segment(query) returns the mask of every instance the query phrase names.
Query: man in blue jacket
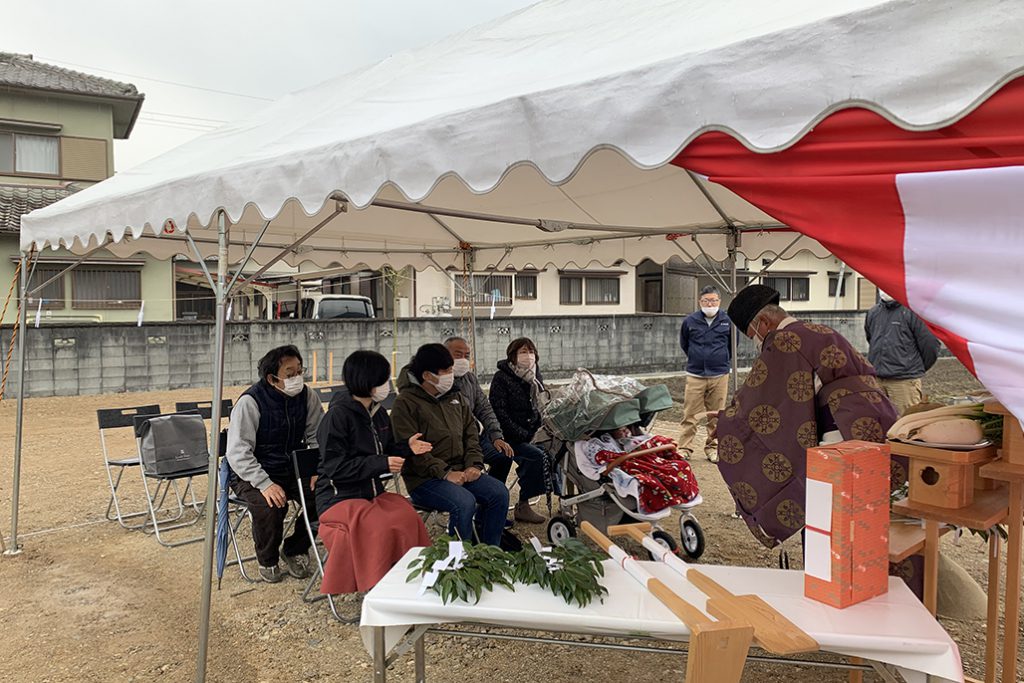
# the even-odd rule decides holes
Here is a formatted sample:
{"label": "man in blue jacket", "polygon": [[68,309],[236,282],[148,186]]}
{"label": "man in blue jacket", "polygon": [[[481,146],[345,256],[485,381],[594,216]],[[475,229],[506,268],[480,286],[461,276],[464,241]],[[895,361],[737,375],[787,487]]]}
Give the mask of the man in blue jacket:
{"label": "man in blue jacket", "polygon": [[[702,414],[709,413],[707,429],[709,435],[714,435],[718,412],[725,408],[728,389],[728,377],[731,367],[730,321],[726,313],[720,310],[720,294],[717,288],[708,285],[701,290],[699,302],[701,309],[684,318],[680,331],[680,345],[687,358],[683,421],[678,446],[681,453],[688,458],[692,451],[698,420]],[[709,436],[704,445],[705,454],[710,462],[718,462],[717,444],[713,436]]]}

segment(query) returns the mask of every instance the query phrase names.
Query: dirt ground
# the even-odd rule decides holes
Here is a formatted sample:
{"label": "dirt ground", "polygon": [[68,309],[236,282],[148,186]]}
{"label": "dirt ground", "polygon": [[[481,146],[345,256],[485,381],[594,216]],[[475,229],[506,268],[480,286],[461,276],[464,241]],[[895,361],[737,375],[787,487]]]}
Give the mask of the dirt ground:
{"label": "dirt ground", "polygon": [[[20,532],[23,554],[0,561],[0,681],[53,683],[68,681],[190,681],[193,675],[202,545],[163,549],[150,537],[102,520],[108,494],[94,418],[96,408],[159,403],[169,411],[175,401],[208,399],[209,389],[27,400]],[[213,595],[208,681],[370,681],[372,668],[355,628],[332,622],[325,604],[305,605],[298,599],[303,584],[290,578],[279,584],[250,586],[229,566],[221,589]],[[434,681],[499,682],[604,680],[643,683],[682,679],[686,664],[682,656],[571,649],[567,647],[435,637],[428,639],[428,678]],[[706,503],[697,511],[708,539],[705,563],[776,567],[777,553],[764,550],[730,513],[733,506],[716,468],[700,457],[693,462]],[[845,682],[845,673],[804,667],[751,664],[744,681]],[[936,396],[962,394],[978,385],[955,361],[941,361],[926,379],[926,391]],[[984,624],[943,622],[960,646],[968,675],[981,676]],[[966,535],[957,546],[947,535],[942,548],[984,585],[986,552],[981,540]],[[9,454],[0,463],[1,530],[8,536],[11,464]],[[14,401],[0,403],[0,441],[13,443]],[[413,681],[411,658],[406,658],[394,667],[391,681]],[[663,414],[655,428],[674,436],[678,414]],[[543,527],[517,526],[520,537],[545,534]],[[669,381],[681,400],[681,380],[674,378]],[[125,488],[141,489],[137,479],[131,477]],[[344,609],[355,611],[358,603],[348,602]]]}

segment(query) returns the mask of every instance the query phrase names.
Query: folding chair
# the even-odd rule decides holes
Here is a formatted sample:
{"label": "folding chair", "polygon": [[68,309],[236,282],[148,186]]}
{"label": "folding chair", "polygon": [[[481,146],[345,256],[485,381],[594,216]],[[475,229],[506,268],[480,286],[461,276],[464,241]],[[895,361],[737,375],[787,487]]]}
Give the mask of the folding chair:
{"label": "folding chair", "polygon": [[[192,481],[195,476],[206,475],[208,471],[207,466],[184,469],[161,473],[150,472],[143,461],[140,471],[147,499],[150,519],[142,529],[147,533],[153,533],[157,541],[165,547],[175,547],[201,541],[205,537],[201,535],[181,540],[171,541],[165,540],[161,535],[173,530],[194,525],[201,519],[206,502],[200,503],[192,491]],[[155,495],[150,493],[149,480],[157,480],[157,492],[161,484],[174,485],[180,479],[186,479],[184,494],[179,496],[179,505],[182,513],[170,520],[158,520],[157,509],[154,505]],[[142,446],[143,428],[151,419],[173,415],[189,415],[200,417],[198,410],[184,413],[171,413],[160,415],[135,415],[133,425],[139,458],[142,462]],[[189,521],[181,522],[176,521],[184,514],[184,497],[190,495],[192,499],[190,505],[196,514],[195,518]]]}
{"label": "folding chair", "polygon": [[318,471],[320,454],[318,449],[308,448],[291,452],[293,468],[296,478],[299,483],[300,513],[311,542],[311,547],[316,563],[316,568],[302,594],[302,600],[307,603],[314,603],[326,599],[330,607],[332,614],[337,621],[347,624],[352,624],[358,622],[358,617],[352,618],[342,617],[338,611],[333,596],[329,594],[310,595],[317,583],[324,576],[324,564],[330,551],[325,548],[322,557],[317,544],[317,534],[319,522],[311,522],[306,511],[306,492],[302,481],[316,475]]}
{"label": "folding chair", "polygon": [[[198,411],[204,420],[212,420],[212,400],[204,401],[175,402],[175,412],[181,413]],[[221,422],[228,419],[233,408],[233,403],[232,399],[223,399],[221,406]],[[223,424],[218,426],[223,428]]]}
{"label": "folding chair", "polygon": [[[97,409],[98,428],[105,468],[111,493],[105,515],[107,520],[116,521],[125,529],[136,530],[145,526],[146,522],[139,524],[127,524],[125,520],[148,515],[148,510],[126,513],[122,511],[118,492],[125,469],[140,466],[141,462],[137,454],[128,457],[112,458],[106,438],[115,430],[131,428],[137,415],[160,415],[160,405],[149,405],[120,408]],[[116,478],[113,471],[116,467]]]}
{"label": "folding chair", "polygon": [[328,405],[336,392],[344,387],[343,383],[338,385],[334,385],[317,387],[314,388],[322,404]]}

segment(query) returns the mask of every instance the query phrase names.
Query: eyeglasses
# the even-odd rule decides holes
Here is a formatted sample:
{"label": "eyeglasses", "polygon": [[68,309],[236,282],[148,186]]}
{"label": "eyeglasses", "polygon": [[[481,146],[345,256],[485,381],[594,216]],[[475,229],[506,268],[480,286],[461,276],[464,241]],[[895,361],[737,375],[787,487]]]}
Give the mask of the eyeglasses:
{"label": "eyeglasses", "polygon": [[720,299],[716,298],[701,298],[699,301],[700,304],[705,305],[716,305],[720,303]]}

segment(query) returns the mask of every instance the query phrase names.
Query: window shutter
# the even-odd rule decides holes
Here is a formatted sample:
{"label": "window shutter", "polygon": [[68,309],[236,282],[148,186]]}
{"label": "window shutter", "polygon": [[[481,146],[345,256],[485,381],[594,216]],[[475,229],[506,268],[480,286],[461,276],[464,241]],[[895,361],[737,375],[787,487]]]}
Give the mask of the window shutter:
{"label": "window shutter", "polygon": [[108,168],[107,147],[107,140],[73,137],[61,137],[62,177],[71,180],[83,180],[98,181],[103,180],[111,175]]}

